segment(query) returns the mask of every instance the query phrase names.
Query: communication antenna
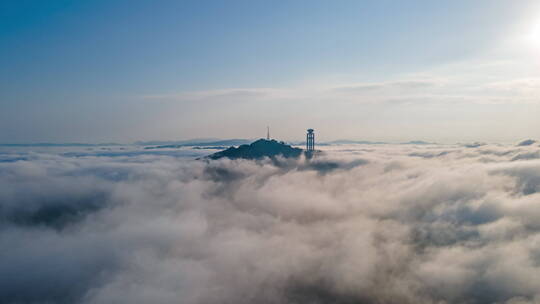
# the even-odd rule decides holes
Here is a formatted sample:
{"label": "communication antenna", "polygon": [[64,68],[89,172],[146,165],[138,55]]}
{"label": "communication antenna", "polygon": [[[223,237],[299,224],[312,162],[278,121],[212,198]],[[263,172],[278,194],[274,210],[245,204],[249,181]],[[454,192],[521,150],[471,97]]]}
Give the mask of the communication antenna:
{"label": "communication antenna", "polygon": [[267,138],[265,139],[270,140],[270,135],[269,126],[267,126]]}

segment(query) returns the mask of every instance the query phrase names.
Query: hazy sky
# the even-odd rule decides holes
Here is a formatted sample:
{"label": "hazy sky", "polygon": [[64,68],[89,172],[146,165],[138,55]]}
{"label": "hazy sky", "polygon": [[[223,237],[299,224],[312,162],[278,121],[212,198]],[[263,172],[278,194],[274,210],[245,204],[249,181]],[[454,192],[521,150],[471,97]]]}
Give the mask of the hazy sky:
{"label": "hazy sky", "polygon": [[319,140],[328,140],[340,138],[397,141],[418,139],[441,142],[472,141],[513,141],[526,138],[540,138],[540,5],[534,1],[483,0],[423,1],[136,1],[38,1],[2,0],[0,4],[0,142],[72,141],[87,142],[183,139],[200,137],[245,138],[263,137],[269,124],[275,138],[287,140],[303,139],[306,128],[315,128]]}

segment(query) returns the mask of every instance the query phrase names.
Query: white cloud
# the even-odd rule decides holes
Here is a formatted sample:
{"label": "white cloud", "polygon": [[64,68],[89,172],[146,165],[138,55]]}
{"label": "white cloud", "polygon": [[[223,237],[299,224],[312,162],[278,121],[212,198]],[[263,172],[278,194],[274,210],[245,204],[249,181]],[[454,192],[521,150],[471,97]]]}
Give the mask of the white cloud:
{"label": "white cloud", "polygon": [[517,155],[538,151],[536,146],[485,145],[474,148],[452,145],[362,145],[327,147],[327,155],[317,161],[338,164],[334,170],[321,170],[326,166],[306,165],[303,160],[285,162],[278,167],[266,162],[220,160],[208,163],[163,155],[70,156],[35,154],[31,160],[0,162],[0,273],[0,297],[9,303],[55,302],[118,303],[148,302],[157,303],[296,303],[300,302],[319,303],[464,303],[468,302],[511,303],[534,303],[540,296],[536,278],[540,273],[540,234],[536,202],[540,196],[540,162],[536,160],[514,160]]}

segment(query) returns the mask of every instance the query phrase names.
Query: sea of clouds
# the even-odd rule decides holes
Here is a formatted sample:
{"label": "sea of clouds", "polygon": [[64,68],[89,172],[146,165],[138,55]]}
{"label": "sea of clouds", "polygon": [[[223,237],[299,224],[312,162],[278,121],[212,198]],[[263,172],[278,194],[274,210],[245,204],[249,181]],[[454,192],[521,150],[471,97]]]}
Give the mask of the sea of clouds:
{"label": "sea of clouds", "polygon": [[357,145],[324,147],[327,153],[308,163],[305,159],[272,161],[225,160],[205,161],[194,159],[209,151],[179,150],[147,153],[143,151],[32,151],[25,149],[0,151],[0,303],[9,303],[302,303],[540,303],[540,148],[536,145],[469,145]]}

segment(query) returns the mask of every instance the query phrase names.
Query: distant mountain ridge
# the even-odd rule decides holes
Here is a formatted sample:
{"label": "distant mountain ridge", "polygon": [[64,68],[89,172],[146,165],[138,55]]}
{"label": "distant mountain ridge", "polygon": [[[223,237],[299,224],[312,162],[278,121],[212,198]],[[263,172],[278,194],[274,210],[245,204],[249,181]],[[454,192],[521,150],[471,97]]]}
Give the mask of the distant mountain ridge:
{"label": "distant mountain ridge", "polygon": [[145,147],[145,149],[160,149],[171,148],[192,147],[198,147],[205,146],[203,147],[222,146],[235,146],[247,144],[251,142],[250,140],[242,139],[229,139],[227,140],[222,140],[207,142],[187,142],[179,144],[158,145],[158,146]]}
{"label": "distant mountain ridge", "polygon": [[195,139],[179,140],[174,141],[168,140],[169,141],[160,140],[162,141],[157,140],[151,141],[137,141],[134,143],[135,145],[146,146],[150,146],[171,145],[181,145],[199,143],[209,143],[217,141],[221,141],[224,139],[216,138],[193,138]]}
{"label": "distant mountain ridge", "polygon": [[[194,147],[221,147],[238,146],[251,143],[253,139],[229,139],[207,138],[200,138],[198,139],[193,139],[174,141],[138,141],[130,144],[116,143],[79,143],[75,142],[59,143],[39,142],[41,143],[0,143],[0,146],[7,147],[85,147],[108,146],[124,146],[129,145],[142,146],[146,149],[164,149],[171,148]],[[322,146],[337,145],[360,144],[370,145],[389,144],[391,143],[379,141],[355,140],[341,139],[324,142],[316,142],[316,145]],[[413,141],[399,143],[401,144],[409,144],[422,145],[433,144],[433,143],[417,140]],[[306,141],[294,141],[289,143],[296,146],[304,146]],[[518,145],[529,145],[535,142],[531,140],[527,140]]]}
{"label": "distant mountain ridge", "polygon": [[325,142],[328,144],[386,144],[386,142],[379,142],[360,140],[352,140],[343,139],[339,140],[333,140],[335,141]]}
{"label": "distant mountain ridge", "polygon": [[420,140],[413,140],[415,141],[411,141],[402,143],[400,144],[404,144],[421,145],[427,145],[434,144],[434,143],[422,141]]}
{"label": "distant mountain ridge", "polygon": [[100,143],[96,144],[84,143],[51,143],[44,142],[40,143],[0,143],[0,146],[7,147],[85,147],[108,146],[120,146],[124,144],[114,143]]}

